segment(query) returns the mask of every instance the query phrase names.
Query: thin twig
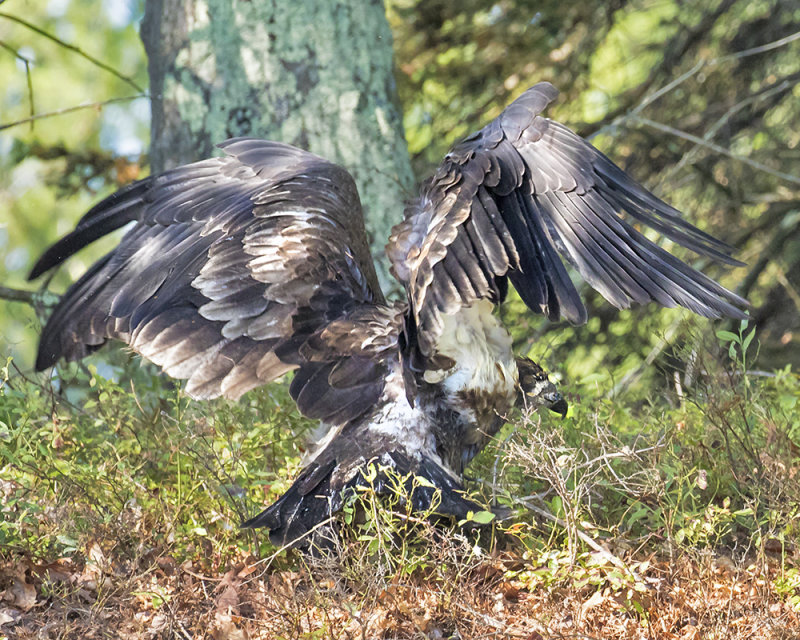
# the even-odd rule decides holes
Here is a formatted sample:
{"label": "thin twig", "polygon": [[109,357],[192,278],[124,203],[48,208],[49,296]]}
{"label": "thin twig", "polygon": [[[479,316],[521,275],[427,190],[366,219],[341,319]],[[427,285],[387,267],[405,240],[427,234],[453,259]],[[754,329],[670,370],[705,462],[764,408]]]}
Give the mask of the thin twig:
{"label": "thin twig", "polygon": [[664,95],[672,90],[700,71],[705,64],[704,60],[699,60],[692,68],[663,87],[643,99],[641,103],[630,112],[637,114]]}
{"label": "thin twig", "polygon": [[497,447],[497,451],[493,465],[492,474],[492,489],[491,502],[493,505],[496,501],[496,492],[495,490],[497,486],[499,461],[503,455],[503,451],[508,442],[513,438],[517,431],[517,425],[515,425],[510,432]]}
{"label": "thin twig", "polygon": [[[713,124],[703,133],[703,140],[709,141],[729,122],[732,117],[746,107],[774,96],[791,90],[794,85],[790,80],[800,78],[800,74],[794,74],[763,90],[748,96],[731,107]],[[701,146],[695,144],[690,150],[686,152],[678,163],[672,167],[662,181],[667,181],[669,177],[678,171],[694,158]]]}
{"label": "thin twig", "polygon": [[777,280],[781,284],[788,295],[792,300],[799,311],[800,309],[800,293],[792,284],[788,279],[784,270],[780,266],[776,265],[776,271],[775,275]]}
{"label": "thin twig", "polygon": [[84,109],[92,108],[97,109],[110,104],[134,100],[142,98],[149,98],[149,94],[142,93],[141,94],[123,97],[113,98],[103,101],[98,102],[86,103],[40,114],[9,123],[0,124],[0,131],[37,120],[62,115]]}
{"label": "thin twig", "polygon": [[580,469],[590,467],[599,462],[607,463],[609,460],[622,458],[625,459],[632,459],[638,454],[656,450],[663,448],[663,444],[660,441],[655,445],[634,450],[632,449],[608,453],[604,453],[590,460],[588,460],[575,466],[575,469]]}
{"label": "thin twig", "polygon": [[185,639],[188,640],[193,640],[193,638],[189,633],[181,620],[177,619],[177,616],[175,619],[180,631]]}
{"label": "thin twig", "polygon": [[762,163],[732,152],[728,149],[689,133],[638,115],[632,115],[630,118],[633,122],[641,124],[662,132],[693,142],[698,145],[709,149],[717,153],[738,161],[769,174],[787,181],[800,185],[800,177],[775,170],[768,166]]}
{"label": "thin twig", "polygon": [[528,638],[532,637],[529,630],[519,631],[512,629],[513,623],[507,624],[486,614],[477,611],[458,601],[452,603],[459,608],[481,620],[484,624],[504,633],[504,637],[513,637]]}
{"label": "thin twig", "polygon": [[11,14],[0,12],[0,16],[18,24],[48,39],[65,48],[74,52],[98,67],[110,73],[119,79],[125,82],[140,92],[145,92],[143,88],[131,78],[125,75],[98,59],[85,52],[78,47],[68,43],[27,21]]}
{"label": "thin twig", "polygon": [[[35,116],[34,95],[31,71],[32,60],[21,54],[5,43],[0,40],[0,46],[13,54],[17,59],[22,61],[25,66],[26,80],[28,89],[29,101],[29,112],[31,117]],[[33,130],[34,123],[31,120],[31,130]]]}
{"label": "thin twig", "polygon": [[[619,557],[600,545],[576,525],[575,532],[582,541],[598,553],[616,567],[638,580],[638,577],[635,572],[628,567]],[[567,528],[568,524],[562,519],[558,517],[546,510],[532,504],[524,498],[518,498],[519,501],[523,503],[526,508],[554,522],[563,528]]]}
{"label": "thin twig", "polygon": [[625,390],[639,378],[650,366],[666,347],[670,345],[672,339],[680,327],[683,321],[683,316],[673,322],[667,329],[664,335],[660,338],[658,343],[653,347],[644,360],[638,367],[626,373],[623,377],[605,396],[611,398]]}
{"label": "thin twig", "polygon": [[181,566],[180,570],[185,573],[198,579],[202,581],[219,582],[223,582],[224,578],[204,576],[200,574],[194,572],[186,568],[182,567]]}
{"label": "thin twig", "polygon": [[662,97],[687,80],[706,68],[716,66],[732,60],[736,60],[770,51],[800,39],[800,31],[778,40],[738,52],[708,60],[699,60],[692,68],[653,93],[643,98],[641,102],[627,113],[619,115],[586,138],[590,140],[596,136],[619,127],[634,116],[638,115],[643,109]]}
{"label": "thin twig", "polygon": [[[328,525],[334,521],[335,517],[332,515],[313,526],[309,530],[292,540],[286,543],[269,556],[261,559],[254,563],[254,565],[263,565],[263,570],[259,576],[255,576],[251,579],[255,579],[261,576],[268,570],[272,563],[280,554],[293,548],[301,541],[313,535],[318,530]],[[251,580],[245,580],[245,583]]]}
{"label": "thin twig", "polygon": [[739,59],[767,52],[775,49],[800,39],[800,31],[799,31],[769,43],[716,58],[709,61],[709,64],[718,64],[737,59]]}
{"label": "thin twig", "polygon": [[[712,30],[720,18],[735,4],[735,0],[722,0],[714,10],[704,14],[699,22],[693,27],[682,30],[671,38],[664,48],[665,54],[658,65],[652,69],[647,78],[635,88],[624,93],[628,96],[627,102],[631,104],[641,99],[661,77],[669,77],[673,69],[687,57],[690,50],[702,42],[704,37]],[[609,123],[613,126],[621,120],[629,110],[626,105],[620,105],[605,117],[602,121],[591,126],[590,131],[607,129]],[[643,98],[649,103],[658,97]],[[661,95],[665,94],[668,90],[655,92]]]}
{"label": "thin twig", "polygon": [[3,286],[0,285],[0,299],[2,299],[17,302],[22,302],[34,306],[37,296],[37,292],[12,288]]}

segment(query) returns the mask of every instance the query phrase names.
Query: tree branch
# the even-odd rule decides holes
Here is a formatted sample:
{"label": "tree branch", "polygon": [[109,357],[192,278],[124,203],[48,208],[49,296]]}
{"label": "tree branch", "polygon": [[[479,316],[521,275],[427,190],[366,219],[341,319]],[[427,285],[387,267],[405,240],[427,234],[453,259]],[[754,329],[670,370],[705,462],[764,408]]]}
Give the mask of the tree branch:
{"label": "tree branch", "polygon": [[736,154],[721,146],[689,133],[675,128],[649,119],[641,116],[632,114],[629,118],[635,123],[641,124],[662,132],[681,138],[694,143],[699,146],[707,148],[717,153],[738,161],[742,163],[789,182],[800,185],[800,177],[775,170],[767,165],[744,156]]}
{"label": "tree branch", "polygon": [[703,16],[698,24],[687,30],[681,29],[666,46],[666,52],[657,67],[653,69],[646,80],[627,92],[623,103],[599,121],[582,127],[578,132],[582,137],[593,137],[608,127],[613,127],[632,113],[637,113],[692,75],[698,72],[706,63],[702,60],[689,72],[649,96],[644,96],[655,84],[659,78],[670,75],[671,70],[683,60],[687,52],[695,45],[703,42],[703,37],[713,29],[720,17],[730,9],[736,0],[725,0],[712,12]]}
{"label": "tree branch", "polygon": [[0,287],[0,299],[3,299],[11,301],[23,302],[33,306],[34,303],[34,298],[35,292],[26,290],[22,290],[1,286]]}
{"label": "tree branch", "polygon": [[[752,125],[756,117],[762,117],[770,109],[779,103],[787,94],[792,92],[800,78],[800,71],[785,77],[749,95],[732,106],[703,133],[703,140],[709,141],[724,127],[728,127],[730,138],[747,126]],[[671,173],[677,171],[691,161],[701,146],[696,144],[692,149],[686,152],[678,163],[671,169]],[[736,127],[732,125],[734,116],[738,114],[744,109],[759,102],[762,103],[757,113],[748,113],[747,116],[739,119],[741,126]]]}
{"label": "tree branch", "polygon": [[104,101],[89,103],[85,103],[78,105],[36,115],[9,123],[0,123],[0,131],[41,119],[62,115],[84,109],[94,108],[99,109],[106,105],[121,102],[129,101],[141,98],[149,98],[148,94],[143,93],[136,95],[109,99]]}
{"label": "tree branch", "polygon": [[724,56],[713,59],[710,63],[715,64],[743,58],[767,52],[775,49],[800,39],[800,30],[785,37],[769,43]]}
{"label": "tree branch", "polygon": [[[608,130],[619,126],[632,115],[636,115],[649,105],[702,70],[728,62],[767,52],[784,46],[800,38],[800,32],[796,32],[778,40],[745,50],[707,60],[700,59],[691,69],[650,95],[642,98],[647,89],[653,85],[656,78],[665,71],[669,70],[673,65],[667,63],[666,56],[658,68],[651,73],[648,79],[628,93],[634,99],[627,99],[626,103],[605,116],[602,120],[575,130],[583,137],[590,139]],[[641,98],[641,102],[632,108],[632,103]]]}
{"label": "tree branch", "polygon": [[33,24],[19,17],[4,12],[0,12],[0,16],[18,24],[48,39],[65,48],[74,52],[96,66],[111,74],[130,85],[139,92],[146,91],[131,78],[125,75],[96,58],[85,52],[78,47],[70,44],[47,32]]}
{"label": "tree branch", "polygon": [[[0,46],[13,54],[18,60],[22,61],[25,66],[26,80],[28,89],[29,101],[29,112],[31,117],[35,116],[34,95],[31,72],[30,65],[31,67],[32,60],[22,55],[10,46],[0,40]],[[33,121],[31,121],[31,131],[33,128]]]}
{"label": "tree branch", "polygon": [[0,286],[0,299],[27,304],[37,309],[54,307],[59,301],[59,296],[46,290],[34,291],[18,289],[2,286]]}

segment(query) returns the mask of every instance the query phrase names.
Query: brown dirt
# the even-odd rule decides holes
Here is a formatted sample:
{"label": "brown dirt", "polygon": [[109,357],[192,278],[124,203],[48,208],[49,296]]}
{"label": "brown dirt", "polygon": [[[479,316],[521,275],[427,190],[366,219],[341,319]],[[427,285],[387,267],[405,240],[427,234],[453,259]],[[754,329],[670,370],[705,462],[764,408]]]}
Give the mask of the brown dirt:
{"label": "brown dirt", "polygon": [[773,585],[782,568],[777,557],[758,564],[736,564],[725,558],[650,560],[639,573],[639,590],[567,584],[544,586],[510,577],[508,568],[523,561],[507,553],[470,566],[468,571],[439,572],[439,578],[399,577],[381,587],[358,586],[332,574],[322,578],[319,571],[266,569],[264,563],[250,557],[215,572],[194,567],[190,561],[179,566],[169,555],[132,562],[108,557],[98,544],[92,544],[81,563],[66,559],[42,565],[8,553],[0,571],[0,637],[24,640],[113,638],[242,640],[284,638],[523,638],[529,640],[564,638],[697,640],[702,639],[800,639],[800,613],[777,594]]}

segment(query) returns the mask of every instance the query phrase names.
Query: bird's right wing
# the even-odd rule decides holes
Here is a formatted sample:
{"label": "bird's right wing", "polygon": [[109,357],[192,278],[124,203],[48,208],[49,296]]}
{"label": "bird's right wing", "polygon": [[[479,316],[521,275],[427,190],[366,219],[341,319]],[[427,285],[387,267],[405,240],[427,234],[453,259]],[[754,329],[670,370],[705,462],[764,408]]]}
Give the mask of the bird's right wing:
{"label": "bird's right wing", "polygon": [[94,240],[128,223],[134,223],[117,247],[100,260],[65,293],[42,333],[36,368],[48,368],[60,358],[79,359],[111,338],[122,340],[175,378],[188,379],[186,391],[196,397],[237,396],[298,367],[291,389],[301,411],[311,417],[332,421],[348,420],[375,403],[382,389],[386,358],[394,354],[403,313],[384,303],[369,252],[361,207],[353,179],[343,168],[288,145],[251,139],[233,139],[221,145],[226,155],[174,169],[128,186],[94,207],[79,223],[76,229],[48,250],[35,265],[30,278],[39,276]]}

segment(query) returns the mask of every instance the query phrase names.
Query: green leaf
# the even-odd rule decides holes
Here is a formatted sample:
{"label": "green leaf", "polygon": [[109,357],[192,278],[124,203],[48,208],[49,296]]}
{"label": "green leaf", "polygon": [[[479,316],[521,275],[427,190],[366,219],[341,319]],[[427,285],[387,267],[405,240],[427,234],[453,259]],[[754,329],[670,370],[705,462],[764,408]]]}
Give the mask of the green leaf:
{"label": "green leaf", "polygon": [[746,352],[755,334],[755,328],[753,328],[753,329],[744,339],[742,345],[742,350]]}
{"label": "green leaf", "polygon": [[550,501],[550,505],[551,511],[554,515],[558,516],[562,515],[564,511],[563,506],[562,498],[558,496],[554,496]]}
{"label": "green leaf", "polygon": [[731,342],[740,343],[740,337],[729,331],[721,330],[716,332],[716,336],[721,340],[727,342]]}
{"label": "green leaf", "polygon": [[471,515],[471,520],[480,524],[488,524],[496,518],[495,514],[489,511],[479,511]]}
{"label": "green leaf", "polygon": [[77,550],[78,542],[73,538],[63,534],[56,536],[56,541],[63,545],[65,553],[70,553]]}
{"label": "green leaf", "polygon": [[651,511],[649,507],[645,506],[642,506],[639,508],[628,517],[626,522],[629,528],[631,527],[637,522],[648,515]]}
{"label": "green leaf", "polygon": [[415,481],[419,487],[435,488],[437,487],[426,478],[422,476],[415,476]]}

